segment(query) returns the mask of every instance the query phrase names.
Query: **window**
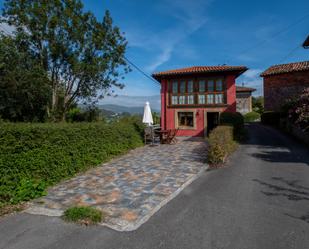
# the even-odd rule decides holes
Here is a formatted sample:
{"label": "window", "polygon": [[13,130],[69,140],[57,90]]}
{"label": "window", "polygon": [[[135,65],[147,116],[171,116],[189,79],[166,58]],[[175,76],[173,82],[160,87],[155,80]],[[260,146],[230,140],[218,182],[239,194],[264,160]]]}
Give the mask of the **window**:
{"label": "window", "polygon": [[187,79],[171,80],[169,83],[169,93],[170,91],[169,100],[169,104],[174,105],[207,105],[224,104],[226,99],[225,98],[225,86],[223,78],[198,78],[196,82],[192,79]]}
{"label": "window", "polygon": [[205,91],[205,81],[204,80],[200,80],[199,83],[199,91],[200,93],[204,93]]}
{"label": "window", "polygon": [[185,81],[181,81],[180,84],[180,93],[185,93],[186,88],[185,85],[186,87],[186,82]]}
{"label": "window", "polygon": [[214,94],[208,94],[207,97],[207,104],[214,104]]}
{"label": "window", "polygon": [[185,104],[185,96],[179,96],[179,103],[177,104],[181,104],[179,105],[184,104]]}
{"label": "window", "polygon": [[193,82],[191,79],[189,82],[188,80],[187,91],[188,93],[192,93],[193,91]]}
{"label": "window", "polygon": [[188,95],[187,98],[187,104],[194,104],[194,95]]}
{"label": "window", "polygon": [[172,96],[172,103],[173,105],[177,105],[178,103],[178,96]]}
{"label": "window", "polygon": [[178,127],[191,128],[195,127],[194,126],[194,112],[178,112]]}
{"label": "window", "polygon": [[223,94],[216,94],[215,96],[215,100],[216,104],[222,104],[223,102]]}
{"label": "window", "polygon": [[217,81],[216,79],[216,91],[222,91],[223,90],[223,86],[222,79],[218,79]]}
{"label": "window", "polygon": [[214,90],[214,80],[208,80],[208,89],[206,89],[210,92],[213,92]]}
{"label": "window", "polygon": [[205,104],[205,95],[198,95],[198,104]]}
{"label": "window", "polygon": [[176,81],[175,80],[172,84],[172,93],[173,93],[177,94],[178,92],[178,82]]}

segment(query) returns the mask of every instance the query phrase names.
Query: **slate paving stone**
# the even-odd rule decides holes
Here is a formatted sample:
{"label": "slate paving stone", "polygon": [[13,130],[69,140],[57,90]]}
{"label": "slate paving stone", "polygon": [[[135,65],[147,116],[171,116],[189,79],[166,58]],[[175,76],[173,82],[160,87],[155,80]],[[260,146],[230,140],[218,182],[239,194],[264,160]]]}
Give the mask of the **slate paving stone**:
{"label": "slate paving stone", "polygon": [[206,144],[204,139],[184,139],[173,145],[146,146],[131,151],[127,154],[113,160],[98,167],[91,169],[83,174],[63,182],[49,189],[47,196],[38,199],[32,202],[27,212],[35,214],[60,215],[66,208],[74,206],[93,206],[107,213],[107,218],[105,224],[118,230],[123,228],[132,227],[137,224],[146,217],[153,213],[156,208],[180,188],[205,168],[206,154]]}

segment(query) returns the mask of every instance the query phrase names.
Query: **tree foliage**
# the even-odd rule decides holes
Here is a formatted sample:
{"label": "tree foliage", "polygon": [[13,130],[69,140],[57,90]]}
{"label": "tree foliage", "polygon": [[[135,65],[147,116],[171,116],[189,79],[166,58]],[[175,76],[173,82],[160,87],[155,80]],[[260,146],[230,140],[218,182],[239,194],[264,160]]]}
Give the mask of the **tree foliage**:
{"label": "tree foliage", "polygon": [[302,93],[299,97],[299,98],[290,101],[290,108],[288,111],[288,117],[291,122],[307,132],[309,132],[309,87],[305,89],[304,89]]}
{"label": "tree foliage", "polygon": [[256,113],[262,114],[264,111],[264,98],[261,96],[257,96],[259,97],[252,97],[252,105],[253,111],[258,112]]}
{"label": "tree foliage", "polygon": [[36,61],[34,56],[28,48],[28,44],[24,41],[23,37],[18,36],[16,37],[5,36],[1,35],[0,38],[0,115],[3,119],[13,121],[43,121],[46,119],[51,93],[50,82],[45,71]]}
{"label": "tree foliage", "polygon": [[107,10],[102,21],[98,21],[92,13],[83,11],[83,5],[80,0],[55,0],[51,1],[45,0],[34,1],[30,0],[6,0],[4,6],[3,17],[2,21],[7,23],[16,27],[16,34],[23,34],[32,52],[36,58],[40,66],[45,69],[48,74],[52,90],[51,103],[51,110],[54,117],[60,113],[61,117],[64,118],[71,105],[75,103],[79,100],[85,100],[91,103],[109,92],[112,87],[124,87],[119,81],[124,73],[128,72],[129,69],[124,59],[125,50],[127,43],[118,27],[114,26],[110,15]]}

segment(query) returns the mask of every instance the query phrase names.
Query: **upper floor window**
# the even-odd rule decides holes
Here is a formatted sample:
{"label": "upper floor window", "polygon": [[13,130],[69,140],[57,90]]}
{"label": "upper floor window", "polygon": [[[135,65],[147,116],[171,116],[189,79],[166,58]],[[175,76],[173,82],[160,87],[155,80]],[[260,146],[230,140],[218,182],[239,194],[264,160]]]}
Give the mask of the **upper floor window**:
{"label": "upper floor window", "polygon": [[191,79],[185,80],[176,80],[170,81],[169,85],[170,97],[169,103],[172,105],[206,105],[225,104],[225,87],[224,82],[222,78],[211,78],[209,79],[199,79],[195,81]]}
{"label": "upper floor window", "polygon": [[214,90],[214,80],[208,80],[207,85],[207,91],[209,92],[213,92]]}

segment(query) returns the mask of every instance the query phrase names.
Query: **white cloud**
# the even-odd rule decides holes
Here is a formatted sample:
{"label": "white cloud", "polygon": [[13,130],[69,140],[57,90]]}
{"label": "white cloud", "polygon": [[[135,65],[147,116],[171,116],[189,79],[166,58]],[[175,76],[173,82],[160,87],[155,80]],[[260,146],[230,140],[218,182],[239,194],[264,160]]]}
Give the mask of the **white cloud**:
{"label": "white cloud", "polygon": [[[126,32],[129,42],[129,46],[138,47],[158,54],[153,58],[152,62],[145,66],[145,71],[152,72],[165,62],[169,61],[173,54],[175,47],[179,45],[189,36],[205,25],[207,21],[206,14],[207,7],[214,0],[197,0],[193,1],[179,0],[170,1],[166,0],[157,4],[157,9],[162,13],[176,19],[175,25],[170,26],[162,31],[151,31],[145,27],[135,28]],[[194,53],[184,53],[184,56],[189,56]]]}
{"label": "white cloud", "polygon": [[255,88],[256,90],[257,91],[253,92],[253,95],[258,96],[264,95],[263,94],[263,81],[259,74],[261,74],[263,70],[259,69],[250,69],[244,73],[243,74],[239,79],[238,82],[239,82],[238,85],[240,85],[244,84],[244,86],[249,87]]}

